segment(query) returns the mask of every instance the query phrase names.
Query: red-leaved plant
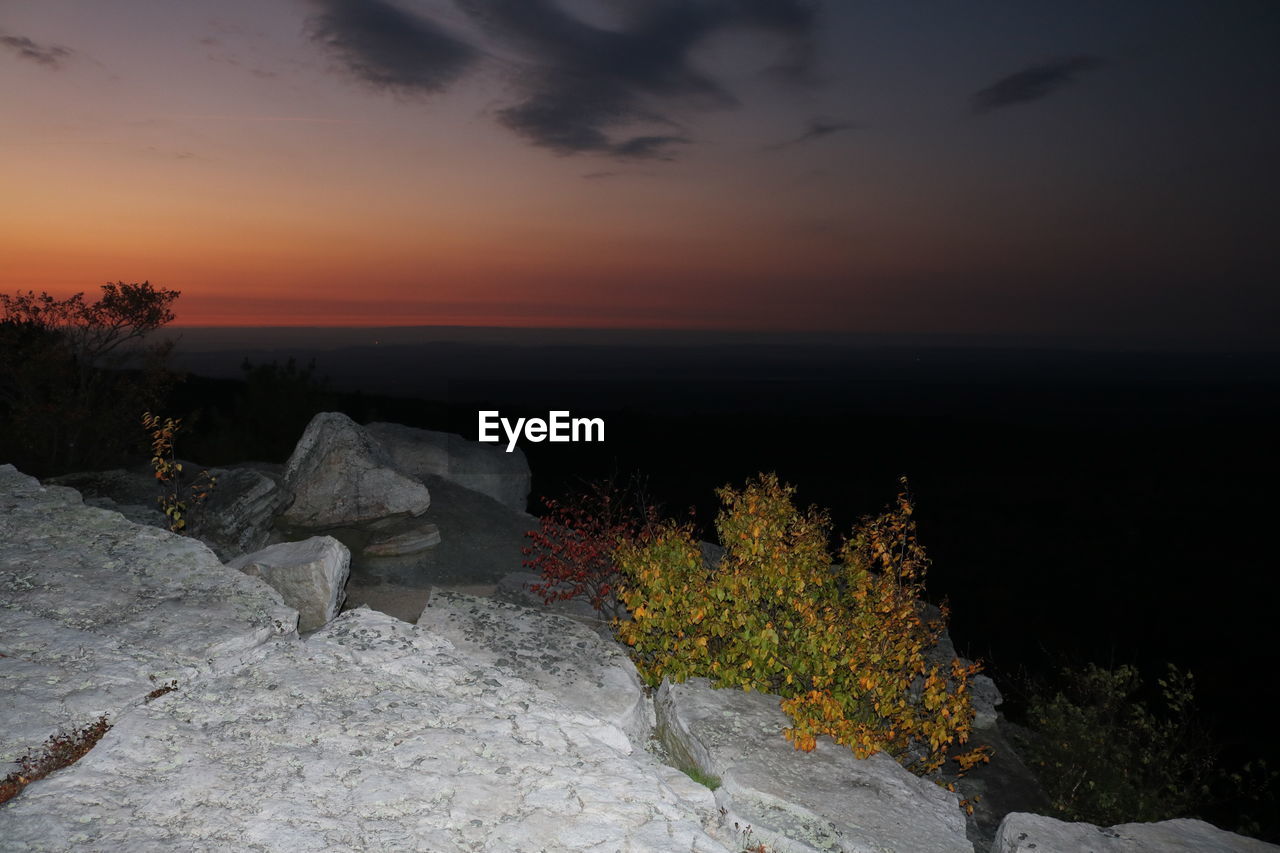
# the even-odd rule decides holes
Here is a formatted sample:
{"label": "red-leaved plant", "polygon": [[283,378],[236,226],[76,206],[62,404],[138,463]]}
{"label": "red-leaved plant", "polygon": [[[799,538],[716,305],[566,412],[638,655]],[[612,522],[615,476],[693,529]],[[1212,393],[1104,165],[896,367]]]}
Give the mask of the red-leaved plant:
{"label": "red-leaved plant", "polygon": [[615,592],[618,576],[613,553],[621,542],[633,539],[657,520],[657,509],[645,502],[641,486],[634,479],[626,487],[619,487],[612,481],[591,483],[559,500],[544,500],[547,510],[540,520],[540,528],[525,534],[533,543],[522,551],[526,555],[525,566],[541,574],[542,580],[528,587],[547,604],[585,596],[595,610],[612,619],[618,615]]}

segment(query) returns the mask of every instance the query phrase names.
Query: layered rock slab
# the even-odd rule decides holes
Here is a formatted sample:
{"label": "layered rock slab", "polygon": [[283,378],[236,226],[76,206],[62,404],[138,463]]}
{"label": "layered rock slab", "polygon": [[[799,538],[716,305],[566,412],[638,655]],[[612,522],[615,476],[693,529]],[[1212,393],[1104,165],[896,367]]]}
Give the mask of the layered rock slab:
{"label": "layered rock slab", "polygon": [[8,849],[77,850],[300,850],[542,851],[728,851],[702,819],[715,813],[710,793],[670,770],[612,748],[622,735],[521,678],[459,652],[444,638],[371,610],[349,611],[305,641],[275,641],[242,665],[169,694],[122,717],[94,750],[76,764],[34,784],[0,810]]}
{"label": "layered rock slab", "polygon": [[811,753],[798,752],[781,734],[790,722],[780,708],[778,696],[732,689],[714,690],[707,679],[692,679],[680,684],[663,683],[655,700],[658,736],[676,765],[720,780],[715,796],[728,821],[752,828],[752,837],[777,853],[810,853],[814,851],[929,851],[933,853],[973,853],[973,845],[966,839],[966,822],[957,797],[925,779],[914,776],[883,753],[861,761],[849,750],[822,736]]}
{"label": "layered rock slab", "polygon": [[215,487],[196,513],[197,535],[224,561],[261,549],[268,544],[273,532],[273,521],[293,500],[293,494],[284,486],[283,475],[247,467],[209,469],[209,473],[217,478]]}
{"label": "layered rock slab", "polygon": [[85,506],[74,489],[44,485],[4,464],[0,468],[0,720],[0,772],[8,773],[15,759],[57,731],[81,727],[101,715],[115,716],[163,683],[220,667],[276,635],[296,630],[297,612],[285,606],[277,593],[261,581],[227,569],[204,544],[157,529],[132,523],[116,512]]}
{"label": "layered rock slab", "polygon": [[[626,753],[647,743],[654,723],[653,709],[633,664],[619,644],[573,619],[501,601],[432,588],[429,600],[416,625],[446,638],[472,660],[480,661],[563,696],[563,701],[604,723],[599,738]],[[626,736],[622,741],[611,740],[620,732]]]}
{"label": "layered rock slab", "polygon": [[1002,821],[991,849],[992,853],[1076,853],[1083,850],[1092,853],[1275,853],[1280,847],[1255,839],[1229,832],[1199,820],[1179,819],[1150,823],[1133,823],[1104,828],[1085,823],[1071,823],[1040,815],[1025,813],[1009,813]]}

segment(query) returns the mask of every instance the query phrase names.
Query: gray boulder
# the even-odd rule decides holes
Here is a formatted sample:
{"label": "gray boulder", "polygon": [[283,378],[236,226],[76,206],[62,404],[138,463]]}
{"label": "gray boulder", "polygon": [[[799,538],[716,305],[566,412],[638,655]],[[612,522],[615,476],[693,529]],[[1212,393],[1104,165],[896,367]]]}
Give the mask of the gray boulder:
{"label": "gray boulder", "polygon": [[336,617],[345,598],[344,588],[349,575],[350,553],[342,543],[330,536],[316,536],[303,541],[279,543],[233,560],[228,567],[262,579],[280,593],[285,603],[299,612],[298,631],[314,631]]}
{"label": "gray boulder", "polygon": [[[567,704],[607,724],[597,737],[625,753],[646,743],[653,726],[653,712],[633,663],[616,641],[603,638],[589,628],[566,617],[537,612],[515,604],[434,589],[416,624],[447,639],[470,659],[481,661],[559,694]],[[627,735],[624,741],[612,737],[617,730]]]}
{"label": "gray boulder", "polygon": [[295,493],[295,500],[279,520],[287,526],[309,530],[322,530],[395,516],[420,516],[430,505],[430,494],[421,482],[397,471],[383,446],[342,413],[321,413],[312,418],[285,467],[285,484]]}
{"label": "gray boulder", "polygon": [[0,775],[7,774],[16,758],[39,747],[55,731],[80,728],[103,714],[113,718],[171,680],[182,682],[211,671],[220,671],[273,637],[295,632],[298,613],[284,605],[280,595],[261,581],[226,568],[209,549],[198,541],[127,521],[117,512],[86,506],[73,488],[43,485],[8,465],[0,465],[0,670]]}
{"label": "gray boulder", "polygon": [[525,512],[531,481],[530,469],[523,451],[518,448],[509,453],[501,446],[470,441],[456,434],[419,429],[391,423],[371,423],[365,427],[367,432],[383,444],[398,470],[423,481],[429,475],[436,476],[491,497],[517,512]]}
{"label": "gray boulder", "polygon": [[1009,813],[1002,821],[991,849],[992,853],[1077,853],[1084,851],[1097,853],[1272,853],[1280,849],[1275,845],[1226,831],[1199,820],[1180,819],[1151,823],[1132,823],[1103,828],[1085,823],[1070,823],[1035,814]]}
{"label": "gray boulder", "polygon": [[728,821],[751,829],[751,838],[780,853],[823,851],[925,851],[932,853],[973,853],[957,796],[909,772],[883,753],[861,761],[848,749],[823,736],[811,753],[798,752],[781,734],[789,724],[776,696],[732,689],[714,690],[707,679],[693,679],[680,685],[664,681],[655,699],[658,737],[677,766],[720,780],[714,794]]}

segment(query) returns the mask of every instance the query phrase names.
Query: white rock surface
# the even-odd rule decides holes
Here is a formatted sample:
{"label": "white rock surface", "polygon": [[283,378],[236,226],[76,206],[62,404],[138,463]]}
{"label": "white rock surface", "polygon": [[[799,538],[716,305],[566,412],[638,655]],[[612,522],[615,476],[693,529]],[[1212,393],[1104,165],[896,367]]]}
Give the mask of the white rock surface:
{"label": "white rock surface", "polygon": [[656,698],[658,736],[678,766],[691,767],[722,781],[715,798],[731,822],[752,828],[753,837],[777,853],[796,851],[928,851],[932,853],[973,853],[957,797],[927,780],[914,776],[883,753],[861,761],[849,750],[822,736],[812,753],[798,752],[781,734],[789,722],[776,696],[732,689],[714,690],[707,679],[692,679],[682,684],[663,683]]}
{"label": "white rock surface", "polygon": [[516,511],[525,512],[531,481],[529,465],[523,451],[518,448],[507,454],[504,446],[485,444],[467,440],[461,435],[413,428],[393,423],[371,423],[364,429],[382,443],[400,471],[419,479],[434,475],[487,495]]}
{"label": "white rock surface", "polygon": [[612,747],[622,733],[602,737],[602,722],[564,705],[557,697],[515,676],[458,652],[443,638],[374,611],[350,611],[306,640],[271,643],[243,665],[172,693],[121,717],[94,750],[76,764],[32,785],[0,811],[5,848],[57,851],[293,850],[502,851],[654,851],[730,851],[699,822],[715,814],[711,792],[648,760],[644,753],[629,758]]}
{"label": "white rock surface", "polygon": [[126,521],[119,513],[82,505],[78,492],[66,487],[48,487],[4,464],[0,468],[0,721],[0,776],[10,772],[13,761],[60,729],[79,728],[103,714],[113,717],[171,678],[182,681],[227,664],[273,635],[295,631],[297,614],[265,583],[225,568],[207,547],[194,540]]}
{"label": "white rock surface", "polygon": [[[599,739],[624,752],[643,748],[653,730],[653,710],[634,666],[622,647],[573,619],[549,613],[540,613],[519,605],[434,588],[416,624],[448,639],[471,660],[481,661],[556,693],[577,709],[604,722]],[[618,732],[626,735],[623,741],[613,740]]]}
{"label": "white rock surface", "polygon": [[299,612],[298,631],[309,631],[317,629],[337,616],[345,599],[345,586],[349,575],[350,553],[346,546],[331,536],[316,536],[302,541],[280,543],[233,560],[228,566],[251,576],[260,578],[281,594],[285,603]]}
{"label": "white rock surface", "polygon": [[1199,820],[1181,819],[1152,823],[1132,823],[1104,828],[1085,823],[1070,823],[1039,815],[1024,813],[1009,813],[1002,821],[991,849],[992,853],[1117,853],[1275,853],[1280,847],[1223,830]]}
{"label": "white rock surface", "polygon": [[319,413],[311,420],[285,467],[285,485],[294,492],[295,500],[281,516],[283,524],[313,530],[359,523],[397,515],[420,516],[431,504],[427,488],[419,481],[394,470],[392,461],[382,445],[342,413]]}

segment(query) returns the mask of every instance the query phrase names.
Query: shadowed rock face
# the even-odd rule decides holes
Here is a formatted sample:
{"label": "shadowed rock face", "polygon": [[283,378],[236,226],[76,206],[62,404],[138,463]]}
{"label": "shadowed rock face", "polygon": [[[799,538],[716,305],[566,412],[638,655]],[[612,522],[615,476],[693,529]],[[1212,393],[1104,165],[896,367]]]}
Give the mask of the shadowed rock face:
{"label": "shadowed rock face", "polygon": [[[209,468],[207,473],[216,478],[216,485],[203,502],[188,506],[189,533],[204,542],[224,561],[264,547],[271,536],[274,519],[292,501],[293,496],[283,485],[283,476],[276,471],[242,465],[229,468]],[[47,479],[48,484],[72,487],[81,493],[86,504],[119,512],[131,521],[167,530],[169,522],[156,501],[163,491],[149,465],[134,469],[120,469],[98,472],[80,472]],[[184,471],[191,472],[202,471],[202,466],[184,461]]]}
{"label": "shadowed rock face", "polygon": [[351,525],[396,516],[421,516],[430,505],[430,494],[422,483],[395,470],[393,462],[382,446],[349,418],[341,413],[322,413],[315,416],[300,439],[285,468],[285,483],[294,493],[295,499],[279,520],[286,526],[318,531],[343,525]]}
{"label": "shadowed rock face", "polygon": [[283,476],[246,467],[230,469],[211,469],[209,473],[217,478],[216,486],[198,509],[196,535],[213,549],[221,559],[227,560],[262,548],[268,543],[275,517],[293,501],[293,495],[283,484]]}
{"label": "shadowed rock face", "polygon": [[518,448],[509,453],[499,446],[470,441],[459,435],[413,428],[397,424],[380,422],[368,424],[364,430],[382,443],[398,470],[425,482],[428,476],[435,476],[489,496],[516,512],[525,512],[531,481],[529,465],[523,451]]}

